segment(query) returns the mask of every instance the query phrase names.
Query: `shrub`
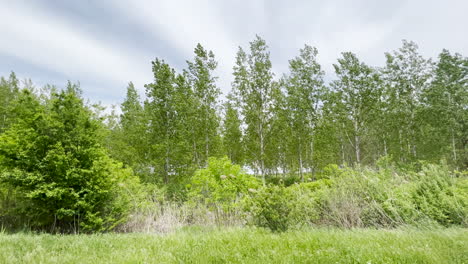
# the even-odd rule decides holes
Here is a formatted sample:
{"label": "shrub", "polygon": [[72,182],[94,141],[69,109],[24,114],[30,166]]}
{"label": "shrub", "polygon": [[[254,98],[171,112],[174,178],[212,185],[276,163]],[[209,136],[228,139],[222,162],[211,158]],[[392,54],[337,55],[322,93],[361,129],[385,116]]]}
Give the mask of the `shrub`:
{"label": "shrub", "polygon": [[94,119],[90,110],[85,107],[76,87],[70,84],[67,90],[51,96],[50,101],[45,106],[28,90],[23,91],[15,105],[16,120],[6,132],[0,136],[0,180],[6,187],[15,190],[17,201],[14,214],[21,216],[31,227],[46,230],[65,232],[82,230],[87,231],[101,231],[111,229],[124,220],[130,201],[129,193],[137,189],[138,182],[130,169],[123,169],[121,164],[117,163],[108,157],[105,151],[100,145],[100,122]]}
{"label": "shrub", "polygon": [[[446,166],[432,165],[425,165],[420,173],[416,174],[417,183],[412,194],[412,199],[415,205],[415,208],[431,220],[433,220],[442,225],[447,226],[454,224],[462,224],[465,220],[467,216],[466,212],[467,208],[466,201],[466,193],[467,189],[461,192],[458,191],[463,188],[463,183],[457,186],[455,184],[455,180]],[[465,195],[463,198],[463,192]]]}
{"label": "shrub", "polygon": [[331,181],[324,179],[313,182],[294,184],[288,187],[271,185],[262,188],[252,196],[248,209],[252,217],[253,223],[258,226],[268,228],[274,231],[284,231],[292,227],[297,227],[314,224],[318,222],[321,216],[321,210],[320,206],[324,190],[330,187]]}
{"label": "shrub", "polygon": [[289,216],[292,210],[290,197],[285,187],[281,186],[270,185],[270,186],[261,188],[255,195],[251,202],[249,210],[253,217],[254,224],[261,227],[266,227],[273,231],[284,231],[288,229],[289,225]]}
{"label": "shrub", "polygon": [[259,181],[254,177],[245,173],[239,165],[235,165],[226,157],[221,158],[209,158],[207,167],[196,171],[188,185],[188,198],[190,203],[194,206],[198,204],[206,205],[214,210],[221,209],[224,213],[241,207],[243,199],[248,196],[249,192],[256,190],[259,186]]}

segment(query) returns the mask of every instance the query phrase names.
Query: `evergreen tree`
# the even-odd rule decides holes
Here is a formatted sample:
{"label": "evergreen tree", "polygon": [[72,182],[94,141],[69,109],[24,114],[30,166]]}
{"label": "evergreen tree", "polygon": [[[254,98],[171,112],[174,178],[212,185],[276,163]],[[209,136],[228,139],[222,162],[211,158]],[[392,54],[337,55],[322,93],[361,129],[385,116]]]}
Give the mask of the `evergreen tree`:
{"label": "evergreen tree", "polygon": [[17,205],[18,215],[24,215],[25,220],[34,227],[64,231],[84,229],[93,230],[105,230],[113,227],[124,216],[123,199],[117,204],[113,203],[120,188],[118,184],[136,183],[129,170],[122,170],[119,164],[110,159],[101,145],[102,126],[99,120],[94,119],[91,111],[83,102],[79,88],[75,84],[68,83],[67,89],[51,95],[46,105],[29,89],[23,89],[11,106],[16,118],[8,130],[0,136],[0,181],[19,193],[19,200],[23,202]]}
{"label": "evergreen tree", "polygon": [[121,111],[120,118],[117,118],[119,123],[113,125],[109,124],[111,130],[109,148],[112,155],[119,160],[132,167],[141,178],[145,174],[145,170],[148,161],[146,155],[148,151],[146,142],[147,140],[145,113],[137,91],[133,83],[131,81],[127,88],[127,92],[126,97],[121,105]]}

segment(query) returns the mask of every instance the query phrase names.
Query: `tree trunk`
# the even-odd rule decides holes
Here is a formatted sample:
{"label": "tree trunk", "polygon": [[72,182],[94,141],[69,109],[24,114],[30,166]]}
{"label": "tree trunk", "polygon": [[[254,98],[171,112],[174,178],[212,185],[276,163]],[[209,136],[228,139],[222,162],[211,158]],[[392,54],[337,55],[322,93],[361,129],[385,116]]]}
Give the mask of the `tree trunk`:
{"label": "tree trunk", "polygon": [[302,182],[304,182],[303,171],[303,167],[302,152],[301,145],[299,145],[298,153],[299,159],[299,171],[300,177]]}
{"label": "tree trunk", "polygon": [[354,120],[354,125],[355,135],[354,139],[355,143],[354,142],[355,151],[356,161],[359,165],[361,163],[361,159],[360,154],[361,151],[360,146],[360,142],[359,129],[358,124],[356,120]]}
{"label": "tree trunk", "polygon": [[263,129],[263,125],[262,120],[259,125],[260,129],[260,134],[259,132],[260,140],[260,165],[262,180],[263,186],[266,186],[265,173],[264,154],[264,140]]}
{"label": "tree trunk", "polygon": [[453,127],[451,130],[452,146],[453,155],[455,163],[457,162],[457,157],[456,146],[454,132]]}

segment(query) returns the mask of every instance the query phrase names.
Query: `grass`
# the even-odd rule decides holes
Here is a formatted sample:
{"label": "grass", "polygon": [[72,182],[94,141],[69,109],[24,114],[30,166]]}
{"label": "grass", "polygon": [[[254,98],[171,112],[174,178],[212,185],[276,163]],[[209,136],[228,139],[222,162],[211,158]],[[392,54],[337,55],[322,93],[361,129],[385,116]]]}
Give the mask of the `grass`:
{"label": "grass", "polygon": [[468,229],[459,229],[416,230],[412,229],[384,230],[357,229],[353,230],[323,229],[310,229],[276,234],[261,229],[247,228],[212,229],[191,227],[167,234],[116,234],[70,235],[30,234],[25,233],[9,234],[0,234],[0,263],[468,263]]}

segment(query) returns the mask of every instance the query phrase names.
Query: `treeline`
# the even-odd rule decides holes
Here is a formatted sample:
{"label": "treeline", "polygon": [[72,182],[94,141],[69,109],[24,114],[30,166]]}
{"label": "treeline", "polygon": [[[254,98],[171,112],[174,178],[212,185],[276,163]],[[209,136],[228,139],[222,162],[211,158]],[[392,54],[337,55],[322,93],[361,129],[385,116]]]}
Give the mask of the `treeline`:
{"label": "treeline", "polygon": [[419,55],[416,43],[403,41],[403,46],[396,51],[385,54],[386,62],[384,67],[378,68],[367,65],[350,52],[344,52],[334,65],[335,77],[328,83],[324,81],[325,73],[317,60],[318,52],[316,48],[306,45],[297,56],[289,61],[289,72],[281,76],[274,76],[267,43],[257,35],[247,49],[239,48],[233,70],[234,79],[231,91],[223,103],[220,99],[221,93],[214,74],[217,64],[213,53],[197,45],[194,58],[186,63],[188,68],[178,73],[160,58],[152,62],[154,81],[145,86],[146,96],[142,101],[132,83],[128,86],[126,99],[121,106],[122,115],[114,119],[109,147],[113,156],[136,169],[137,173],[150,182],[176,182],[196,169],[204,167],[208,157],[226,155],[235,163],[246,167],[265,181],[265,175],[274,176],[296,175],[313,179],[327,164],[372,165],[382,156],[389,156],[396,162],[407,164],[420,160],[435,162],[445,159],[454,168],[467,168],[468,161],[468,58],[442,50],[436,62]]}
{"label": "treeline", "polygon": [[187,68],[178,72],[160,58],[152,62],[154,81],[145,85],[145,96],[141,98],[135,86],[130,82],[120,113],[104,114],[102,106],[85,102],[78,84],[68,83],[64,90],[51,85],[37,89],[30,81],[20,82],[14,73],[0,80],[0,225],[5,228],[30,228],[55,232],[103,231],[115,229],[130,231],[154,228],[167,218],[171,223],[190,224],[250,223],[276,230],[285,230],[292,226],[329,224],[344,227],[387,227],[428,222],[444,225],[466,225],[466,171],[468,160],[468,58],[443,50],[435,62],[419,55],[415,43],[405,41],[399,50],[386,54],[386,65],[381,68],[365,65],[354,53],[344,52],[334,65],[335,78],[327,83],[316,48],[306,45],[289,63],[289,72],[279,76],[274,76],[267,43],[257,36],[246,49],[238,48],[231,91],[223,101],[215,73],[217,62],[213,53],[197,44],[194,58],[187,62]]}

